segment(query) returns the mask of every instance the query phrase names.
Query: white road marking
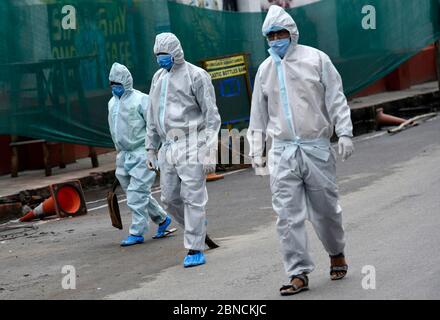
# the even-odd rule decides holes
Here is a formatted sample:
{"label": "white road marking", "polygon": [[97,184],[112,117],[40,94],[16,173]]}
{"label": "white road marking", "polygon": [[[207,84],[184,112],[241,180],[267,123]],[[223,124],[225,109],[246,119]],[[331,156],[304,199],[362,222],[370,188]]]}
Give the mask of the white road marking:
{"label": "white road marking", "polygon": [[365,141],[380,137],[387,134],[387,132],[383,132],[370,136],[366,137],[357,139],[354,139],[354,141],[359,142]]}
{"label": "white road marking", "polygon": [[244,168],[246,169],[241,169],[234,171],[233,171],[226,173],[220,175],[226,176],[242,172],[248,170],[248,168]]}

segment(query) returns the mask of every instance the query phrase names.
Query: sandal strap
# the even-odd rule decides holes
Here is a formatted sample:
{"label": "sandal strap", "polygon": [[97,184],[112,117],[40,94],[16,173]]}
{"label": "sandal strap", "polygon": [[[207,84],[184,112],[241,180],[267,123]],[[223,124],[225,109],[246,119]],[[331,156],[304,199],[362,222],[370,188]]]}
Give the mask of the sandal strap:
{"label": "sandal strap", "polygon": [[[300,274],[298,275],[292,276],[291,280],[294,280],[296,278],[301,280],[302,282],[303,280],[303,286],[306,287],[308,286],[308,282],[309,282],[308,278],[306,274]],[[296,287],[295,291],[297,289]]]}
{"label": "sandal strap", "polygon": [[343,272],[348,270],[348,265],[344,265],[340,266],[331,266],[330,269],[330,273],[337,272]]}
{"label": "sandal strap", "polygon": [[329,255],[330,258],[345,258],[345,257],[344,253],[341,253],[339,254],[331,256],[333,255]]}
{"label": "sandal strap", "polygon": [[307,288],[308,286],[308,278],[306,274],[300,274],[291,277],[291,281],[295,279],[295,278],[299,279],[303,282],[303,286],[298,286],[294,284],[291,283],[287,285],[282,286],[280,289],[280,291],[289,290],[289,289],[293,289],[293,291],[296,291],[303,288]]}
{"label": "sandal strap", "polygon": [[290,289],[296,290],[295,286],[294,286],[290,284],[288,285],[283,285],[280,289],[280,291],[282,291]]}

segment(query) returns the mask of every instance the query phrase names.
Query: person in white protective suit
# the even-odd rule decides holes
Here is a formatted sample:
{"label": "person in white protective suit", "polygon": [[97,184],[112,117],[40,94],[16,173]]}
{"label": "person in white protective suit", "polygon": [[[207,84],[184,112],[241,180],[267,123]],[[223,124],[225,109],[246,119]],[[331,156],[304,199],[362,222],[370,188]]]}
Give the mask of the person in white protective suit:
{"label": "person in white protective suit", "polygon": [[[208,198],[206,187],[206,175],[215,171],[218,137],[221,121],[216,104],[215,93],[210,76],[205,70],[185,61],[184,54],[179,40],[173,33],[162,33],[157,36],[155,41],[154,50],[160,69],[153,77],[150,92],[150,105],[148,118],[147,143],[149,168],[160,168],[161,188],[162,192],[161,199],[166,210],[174,217],[176,222],[184,227],[184,247],[189,250],[183,262],[184,267],[190,267],[200,265],[206,262],[204,254],[207,223],[205,209]],[[161,150],[157,156],[159,146]]]}
{"label": "person in white protective suit", "polygon": [[277,227],[285,270],[291,282],[280,289],[281,295],[291,295],[308,289],[308,274],[314,270],[314,265],[308,251],[308,243],[305,225],[305,219],[310,220],[331,261],[330,275],[332,280],[342,279],[346,275],[348,267],[344,255],[345,240],[342,222],[342,210],[338,203],[338,191],[336,181],[336,155],[330,143],[334,128],[339,139],[339,152],[345,161],[354,151],[352,140],[352,125],[349,108],[343,90],[341,77],[327,55],[316,49],[298,44],[299,34],[296,24],[290,15],[281,7],[272,5],[263,24],[263,34],[268,39],[270,56],[260,65],[255,80],[248,137],[253,165],[258,175],[266,165],[263,156],[264,142],[270,137],[273,146],[268,153],[268,165],[273,207],[278,216]]}
{"label": "person in white protective suit", "polygon": [[109,115],[108,119],[111,134],[117,153],[115,174],[127,196],[127,204],[132,214],[132,223],[130,227],[128,237],[122,241],[121,246],[128,246],[144,242],[144,233],[148,232],[149,224],[148,216],[159,226],[155,238],[160,238],[164,236],[167,228],[171,224],[171,220],[150,193],[157,174],[147,168],[147,154],[145,146],[146,126],[146,109],[148,105],[149,96],[133,88],[133,80],[129,71],[125,66],[114,62],[109,75],[109,79],[113,96],[108,104]]}

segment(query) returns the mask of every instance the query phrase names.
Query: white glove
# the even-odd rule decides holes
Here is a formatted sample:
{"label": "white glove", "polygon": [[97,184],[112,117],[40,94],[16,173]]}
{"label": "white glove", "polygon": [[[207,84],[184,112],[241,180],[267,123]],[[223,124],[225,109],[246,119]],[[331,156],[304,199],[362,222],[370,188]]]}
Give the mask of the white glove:
{"label": "white glove", "polygon": [[207,175],[213,173],[215,173],[216,169],[216,164],[206,164],[208,165],[204,165],[203,170],[204,168],[204,174]]}
{"label": "white glove", "polygon": [[252,166],[255,170],[255,168],[259,168],[264,167],[265,163],[262,157],[261,156],[257,156],[252,158]]}
{"label": "white glove", "polygon": [[263,158],[261,156],[257,156],[257,157],[252,158],[252,166],[255,170],[255,174],[258,176],[264,176],[268,175],[268,169]]}
{"label": "white glove", "polygon": [[149,170],[158,170],[158,162],[157,153],[155,150],[151,150],[151,149],[147,151],[147,166]]}
{"label": "white glove", "polygon": [[347,136],[341,136],[339,139],[338,145],[339,155],[342,155],[342,160],[344,161],[348,159],[353,153],[354,152],[354,148],[353,143],[351,138]]}
{"label": "white glove", "polygon": [[216,169],[217,159],[217,150],[211,150],[207,149],[207,150],[203,164],[203,166],[204,174],[207,175],[213,173],[215,173]]}

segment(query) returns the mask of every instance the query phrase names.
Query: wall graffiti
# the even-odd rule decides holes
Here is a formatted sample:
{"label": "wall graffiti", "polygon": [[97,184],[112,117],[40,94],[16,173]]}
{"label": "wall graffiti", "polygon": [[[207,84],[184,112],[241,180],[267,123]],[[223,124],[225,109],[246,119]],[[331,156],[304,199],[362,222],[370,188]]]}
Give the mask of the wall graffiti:
{"label": "wall graffiti", "polygon": [[61,20],[63,16],[61,12],[62,5],[48,5],[48,16],[50,20],[49,27],[50,39],[52,58],[59,59],[81,56],[95,56],[95,59],[85,59],[81,61],[80,69],[81,71],[81,79],[84,89],[88,90],[101,88],[107,85],[107,72],[112,62],[117,61],[131,68],[135,66],[134,46],[133,35],[130,35],[130,30],[133,30],[133,19],[131,15],[129,6],[134,5],[130,2],[116,2],[108,3],[96,3],[93,5],[78,7],[77,14],[78,25],[76,30],[64,30],[61,26]]}

